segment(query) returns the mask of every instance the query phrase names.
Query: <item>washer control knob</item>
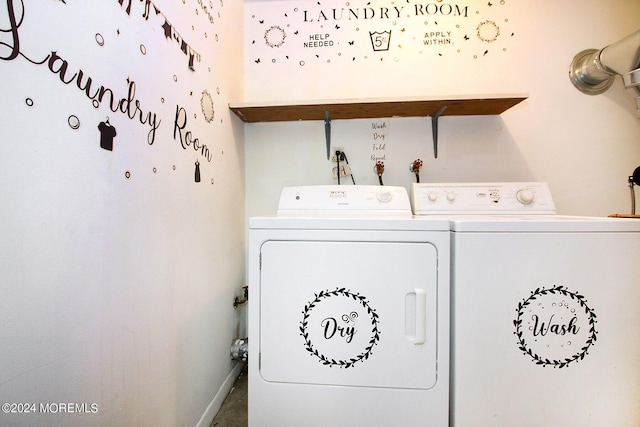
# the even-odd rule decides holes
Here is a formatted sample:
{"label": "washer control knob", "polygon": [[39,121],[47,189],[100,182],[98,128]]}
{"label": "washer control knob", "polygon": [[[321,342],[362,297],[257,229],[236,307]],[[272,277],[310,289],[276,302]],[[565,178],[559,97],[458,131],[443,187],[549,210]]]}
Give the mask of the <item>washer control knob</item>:
{"label": "washer control knob", "polygon": [[517,191],[516,195],[516,199],[521,203],[525,205],[531,204],[534,200],[535,199],[534,194],[531,190],[525,189],[521,189]]}
{"label": "washer control knob", "polygon": [[382,203],[386,203],[390,202],[392,198],[392,194],[390,191],[386,190],[382,190],[377,192],[376,196],[378,201]]}
{"label": "washer control knob", "polygon": [[434,202],[438,199],[438,195],[437,193],[432,191],[428,195],[428,199],[433,202]]}
{"label": "washer control knob", "polygon": [[453,202],[456,198],[456,193],[452,192],[448,192],[446,196],[446,197],[449,202]]}

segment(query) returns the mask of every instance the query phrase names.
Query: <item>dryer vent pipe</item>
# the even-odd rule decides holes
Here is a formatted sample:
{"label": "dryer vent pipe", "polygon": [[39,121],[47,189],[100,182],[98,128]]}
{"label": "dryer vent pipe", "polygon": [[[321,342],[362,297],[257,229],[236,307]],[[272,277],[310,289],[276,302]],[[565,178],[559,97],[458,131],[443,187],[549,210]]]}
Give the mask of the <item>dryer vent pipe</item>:
{"label": "dryer vent pipe", "polygon": [[636,99],[636,107],[640,112],[640,29],[624,38],[599,50],[593,49],[584,50],[575,56],[570,66],[569,77],[576,88],[582,92],[591,95],[603,93],[611,87],[616,76],[621,74],[625,88],[632,90]]}
{"label": "dryer vent pipe", "polygon": [[233,341],[231,348],[231,358],[234,360],[244,362],[246,363],[248,360],[248,338],[238,338]]}

